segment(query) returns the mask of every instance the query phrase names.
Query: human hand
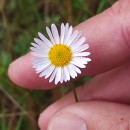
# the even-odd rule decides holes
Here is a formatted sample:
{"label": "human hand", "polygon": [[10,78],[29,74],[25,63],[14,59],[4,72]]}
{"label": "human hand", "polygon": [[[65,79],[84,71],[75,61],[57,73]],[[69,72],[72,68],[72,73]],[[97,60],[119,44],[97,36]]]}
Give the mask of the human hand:
{"label": "human hand", "polygon": [[[130,93],[129,95],[130,87],[130,79],[129,81],[130,73],[130,16],[130,0],[121,0],[116,2],[113,6],[102,13],[82,23],[75,28],[82,31],[87,40],[86,40],[90,47],[89,50],[92,54],[90,56],[92,60],[82,72],[82,76],[97,75],[90,82],[85,84],[77,89],[77,94],[79,98],[80,102],[76,103],[74,102],[73,97],[71,93],[66,96],[53,104],[43,112],[40,116],[39,121],[39,125],[41,130],[65,130],[86,130],[86,126],[88,130],[130,130],[130,108],[128,104],[130,104]],[[52,82],[51,85],[48,81],[38,77],[32,67],[30,59],[31,57],[30,52],[15,61],[10,65],[8,73],[11,80],[18,85],[25,88],[36,89],[43,89],[54,88],[54,84]]]}

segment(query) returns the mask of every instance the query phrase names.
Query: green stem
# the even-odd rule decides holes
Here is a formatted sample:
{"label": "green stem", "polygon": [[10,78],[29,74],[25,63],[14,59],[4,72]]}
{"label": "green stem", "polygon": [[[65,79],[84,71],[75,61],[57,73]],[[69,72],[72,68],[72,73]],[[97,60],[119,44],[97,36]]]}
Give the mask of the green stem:
{"label": "green stem", "polygon": [[78,102],[79,101],[78,98],[75,87],[72,85],[72,90],[75,100],[75,102]]}

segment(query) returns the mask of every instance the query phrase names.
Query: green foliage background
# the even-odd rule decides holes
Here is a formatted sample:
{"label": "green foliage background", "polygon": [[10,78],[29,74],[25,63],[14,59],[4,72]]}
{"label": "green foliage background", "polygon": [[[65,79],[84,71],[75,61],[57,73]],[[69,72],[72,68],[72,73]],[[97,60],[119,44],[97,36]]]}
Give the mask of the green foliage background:
{"label": "green foliage background", "polygon": [[[50,104],[66,93],[69,89],[67,87],[61,87],[56,89],[50,90],[25,90],[18,87],[10,81],[7,75],[8,65],[14,60],[22,55],[26,54],[29,50],[30,44],[33,40],[34,37],[37,37],[37,32],[40,31],[45,33],[45,27],[50,25],[51,23],[55,23],[58,27],[62,22],[66,23],[67,22],[74,26],[87,19],[102,11],[112,5],[112,4],[116,0],[59,0],[0,0],[0,130],[38,130],[37,121],[40,112],[46,108]],[[87,79],[86,78],[76,81],[80,84]],[[69,85],[73,85],[70,82]]]}

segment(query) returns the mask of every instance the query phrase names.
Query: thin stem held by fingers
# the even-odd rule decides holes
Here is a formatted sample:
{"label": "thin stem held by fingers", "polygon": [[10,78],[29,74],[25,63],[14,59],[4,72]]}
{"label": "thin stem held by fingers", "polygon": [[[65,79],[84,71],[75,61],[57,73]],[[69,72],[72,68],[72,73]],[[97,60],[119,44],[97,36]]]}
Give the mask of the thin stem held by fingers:
{"label": "thin stem held by fingers", "polygon": [[72,91],[74,96],[75,102],[79,102],[78,98],[75,87],[72,85]]}

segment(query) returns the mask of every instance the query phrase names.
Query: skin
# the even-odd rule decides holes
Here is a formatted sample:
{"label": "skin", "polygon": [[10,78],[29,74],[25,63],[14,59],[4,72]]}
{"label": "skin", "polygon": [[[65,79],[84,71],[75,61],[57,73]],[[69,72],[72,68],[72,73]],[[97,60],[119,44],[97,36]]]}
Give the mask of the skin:
{"label": "skin", "polygon": [[[75,29],[81,30],[83,32],[83,36],[85,36],[90,47],[88,51],[90,51],[91,55],[90,57],[92,60],[82,72],[84,72],[79,76],[84,76],[97,75],[90,82],[78,87],[77,91],[80,102],[75,103],[72,93],[70,93],[61,99],[51,105],[43,112],[40,115],[38,123],[41,130],[47,130],[48,126],[51,125],[51,120],[55,120],[57,116],[63,113],[70,113],[78,116],[85,120],[88,130],[129,130],[130,128],[130,93],[129,95],[130,89],[130,35],[130,0],[120,0],[115,3],[112,7],[106,10],[102,13],[98,15],[91,18],[75,27]],[[9,66],[8,74],[11,80],[16,84],[24,88],[33,89],[50,89],[56,87],[53,83],[49,84],[47,79],[39,78],[32,67],[30,59],[31,57],[30,52],[15,61]],[[105,115],[111,113],[108,117]],[[100,121],[98,120],[100,117]]]}

